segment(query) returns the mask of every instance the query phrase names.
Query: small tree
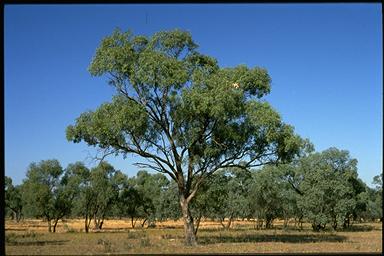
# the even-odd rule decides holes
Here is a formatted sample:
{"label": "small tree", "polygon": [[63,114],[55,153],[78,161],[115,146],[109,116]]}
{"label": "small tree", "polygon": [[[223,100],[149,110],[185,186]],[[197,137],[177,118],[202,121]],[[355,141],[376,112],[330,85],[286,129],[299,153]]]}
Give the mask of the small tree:
{"label": "small tree", "polygon": [[265,221],[265,228],[271,228],[273,220],[278,217],[282,215],[284,201],[287,199],[283,197],[282,189],[284,189],[279,179],[279,174],[274,166],[267,166],[262,169],[254,172],[252,182],[249,188],[249,201],[250,207],[254,217],[256,217],[258,222],[256,227],[260,228]]}
{"label": "small tree", "polygon": [[91,203],[91,212],[94,223],[94,229],[101,229],[108,211],[113,204],[116,200],[118,196],[118,179],[119,173],[111,165],[106,162],[101,162],[98,166],[92,169],[90,174],[91,194],[93,195],[93,199]]}
{"label": "small tree", "polygon": [[348,151],[340,150],[335,148],[331,148],[320,153],[313,154],[303,159],[300,167],[303,172],[304,178],[300,186],[300,190],[304,193],[298,201],[299,206],[303,208],[304,214],[312,223],[313,229],[317,231],[324,228],[329,223],[335,230],[339,225],[343,226],[353,211],[356,206],[356,196],[352,184],[350,180],[357,179],[357,160],[349,157]]}
{"label": "small tree", "polygon": [[123,188],[126,177],[120,171],[116,171],[113,166],[106,162],[102,161],[95,167],[90,170],[81,163],[78,163],[73,167],[75,175],[72,177],[79,182],[79,192],[76,203],[76,214],[79,214],[83,216],[85,220],[84,226],[85,232],[89,232],[90,225],[93,219],[94,229],[102,229],[104,221],[107,215],[112,213],[113,207],[117,200],[119,193]]}
{"label": "small tree", "polygon": [[[23,200],[26,204],[25,207],[29,213],[36,217],[43,217],[48,223],[48,232],[55,232],[58,221],[71,212],[73,200],[76,193],[76,187],[66,181],[68,179],[62,179],[64,172],[58,160],[46,160],[38,163],[31,163],[27,172],[27,178],[22,186],[23,196]],[[52,228],[52,223],[53,225],[53,231]]]}
{"label": "small tree", "polygon": [[140,218],[140,212],[139,208],[141,207],[142,203],[141,195],[139,193],[133,186],[127,183],[123,187],[119,195],[117,200],[116,205],[118,208],[119,215],[125,216],[131,218],[131,224],[134,229],[135,227],[136,220],[134,219]]}
{"label": "small tree", "polygon": [[161,192],[159,199],[159,203],[156,206],[156,215],[157,219],[161,220],[165,220],[169,219],[176,220],[181,219],[182,215],[178,201],[178,188],[176,183],[172,180],[173,181],[170,181],[169,185],[165,190]]}
{"label": "small tree", "polygon": [[169,184],[169,180],[161,173],[151,174],[146,171],[141,170],[137,173],[136,177],[131,179],[131,185],[136,189],[140,196],[140,206],[139,208],[140,212],[140,216],[143,220],[142,225],[142,228],[147,221],[149,226],[154,225],[156,218],[156,207],[160,202],[161,193],[167,188]]}
{"label": "small tree", "polygon": [[372,185],[373,183],[375,186],[375,193],[374,206],[375,210],[377,213],[376,217],[382,221],[383,221],[383,178],[383,174],[379,174],[381,175],[376,175],[373,179]]}
{"label": "small tree", "polygon": [[78,184],[78,193],[77,193],[74,205],[74,214],[77,216],[83,216],[85,220],[84,221],[84,229],[87,234],[88,232],[90,223],[92,219],[91,209],[93,200],[94,200],[94,196],[91,188],[90,179],[90,170],[81,162],[76,162],[75,164],[69,165],[67,169],[68,169],[71,179]]}
{"label": "small tree", "polygon": [[14,186],[12,183],[12,179],[9,177],[5,176],[4,184],[5,200],[5,208],[11,210],[12,213],[12,217],[14,221],[19,222],[21,218],[22,214],[22,199],[21,195],[20,186]]}
{"label": "small tree", "polygon": [[67,139],[74,142],[85,141],[88,145],[97,146],[112,153],[125,155],[133,154],[147,160],[136,164],[140,167],[152,169],[166,174],[178,184],[178,198],[184,222],[185,239],[186,245],[196,245],[193,218],[190,211],[189,204],[196,194],[201,184],[217,170],[232,167],[248,168],[279,161],[289,161],[298,151],[302,143],[301,139],[293,133],[293,127],[283,123],[280,117],[268,103],[259,99],[270,92],[270,77],[265,69],[240,66],[233,68],[220,68],[215,59],[197,52],[197,47],[189,33],[178,30],[157,33],[151,37],[137,36],[117,30],[111,35],[103,39],[89,68],[92,75],[96,76],[109,75],[109,84],[116,89],[117,94],[110,103],[103,104],[95,111],[91,111],[81,114],[74,125],[67,127]]}
{"label": "small tree", "polygon": [[218,219],[223,227],[225,228],[224,221],[227,216],[232,213],[227,209],[228,202],[229,186],[228,186],[230,179],[226,174],[225,170],[221,171],[217,172],[208,179],[200,188],[200,192],[193,200],[191,204],[191,208],[197,218],[195,233],[197,233],[199,223],[202,216],[208,217],[212,219]]}

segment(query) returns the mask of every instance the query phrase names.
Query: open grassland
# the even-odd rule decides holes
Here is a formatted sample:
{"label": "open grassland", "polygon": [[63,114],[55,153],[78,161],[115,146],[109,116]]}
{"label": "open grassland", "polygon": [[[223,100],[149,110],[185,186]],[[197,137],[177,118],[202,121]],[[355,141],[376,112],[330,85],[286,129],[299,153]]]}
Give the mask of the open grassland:
{"label": "open grassland", "polygon": [[7,255],[56,254],[80,255],[99,254],[161,253],[165,254],[180,253],[236,253],[249,252],[253,253],[316,252],[382,252],[382,223],[372,223],[354,224],[350,230],[335,232],[331,231],[317,232],[312,231],[309,224],[304,224],[303,230],[299,231],[291,225],[288,229],[282,229],[282,222],[275,222],[272,230],[254,230],[254,222],[236,221],[230,230],[224,230],[219,223],[210,221],[203,221],[198,233],[199,246],[195,247],[187,247],[183,245],[183,226],[181,221],[174,221],[158,222],[156,228],[140,228],[139,222],[134,230],[129,219],[124,220],[106,220],[102,231],[86,233],[82,232],[83,220],[68,220],[64,222],[59,222],[56,233],[47,233],[47,223],[40,220],[27,220],[17,223],[7,220],[5,228],[6,236],[5,242]]}

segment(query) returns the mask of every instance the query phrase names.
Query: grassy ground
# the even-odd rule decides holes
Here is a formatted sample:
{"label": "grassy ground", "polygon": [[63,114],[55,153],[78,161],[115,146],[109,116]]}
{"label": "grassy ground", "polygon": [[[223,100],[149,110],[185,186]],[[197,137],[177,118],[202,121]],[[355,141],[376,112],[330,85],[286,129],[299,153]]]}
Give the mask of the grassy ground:
{"label": "grassy ground", "polygon": [[351,230],[336,232],[329,231],[325,232],[312,232],[309,225],[304,225],[304,229],[300,231],[293,228],[283,229],[281,222],[277,222],[272,230],[254,230],[252,222],[243,222],[237,221],[230,230],[223,230],[219,223],[207,221],[203,222],[198,233],[198,246],[191,248],[183,245],[183,230],[181,222],[158,222],[156,228],[132,228],[129,220],[107,220],[104,225],[103,231],[86,233],[82,232],[83,220],[69,220],[58,224],[57,233],[47,233],[47,223],[37,220],[27,220],[17,224],[6,220],[6,255],[17,254],[27,255],[36,254],[75,254],[79,255],[96,254],[143,253],[236,253],[247,252],[260,253],[267,252],[271,253],[300,252],[382,252],[382,223],[374,223],[355,224]]}

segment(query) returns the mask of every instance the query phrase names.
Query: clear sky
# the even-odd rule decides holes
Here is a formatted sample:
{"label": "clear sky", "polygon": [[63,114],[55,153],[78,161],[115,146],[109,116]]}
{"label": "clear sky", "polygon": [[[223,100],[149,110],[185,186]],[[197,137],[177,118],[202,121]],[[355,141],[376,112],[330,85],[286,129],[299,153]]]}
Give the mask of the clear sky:
{"label": "clear sky", "polygon": [[[5,76],[5,174],[13,179],[15,184],[21,184],[30,163],[55,158],[65,166],[76,161],[84,161],[90,167],[95,164],[90,160],[96,151],[83,143],[77,144],[66,142],[65,129],[84,111],[93,110],[102,103],[110,100],[114,92],[107,84],[107,78],[91,77],[87,69],[93,55],[102,38],[110,34],[114,28],[129,29],[136,34],[151,35],[157,31],[178,28],[190,31],[201,52],[217,58],[222,68],[242,64],[265,67],[272,78],[272,90],[267,99],[282,116],[284,121],[294,126],[298,134],[311,140],[318,152],[331,147],[349,150],[352,157],[357,158],[359,176],[369,185],[374,176],[382,172],[383,127],[382,26],[381,4],[264,4],[164,5],[6,5],[4,10]],[[109,157],[107,160],[130,176],[135,175],[138,169],[133,165],[134,157],[126,159]]]}

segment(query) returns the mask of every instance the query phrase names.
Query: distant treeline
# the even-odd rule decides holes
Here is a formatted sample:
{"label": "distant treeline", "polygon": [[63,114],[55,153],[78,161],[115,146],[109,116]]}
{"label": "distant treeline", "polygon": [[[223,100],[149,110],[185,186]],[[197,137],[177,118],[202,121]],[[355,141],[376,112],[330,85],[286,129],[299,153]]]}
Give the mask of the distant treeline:
{"label": "distant treeline", "polygon": [[[245,170],[236,168],[224,169],[214,174],[205,182],[192,202],[191,211],[195,224],[195,234],[203,217],[220,221],[224,228],[230,228],[233,219],[255,219],[255,228],[271,228],[275,219],[283,219],[286,227],[291,219],[299,229],[303,222],[310,222],[314,231],[323,230],[328,226],[336,230],[348,228],[356,222],[382,219],[382,174],[375,176],[373,180],[374,188],[368,186],[357,176],[357,159],[351,159],[347,151],[331,148],[320,153],[312,153],[289,164],[267,165],[260,169]],[[90,229],[102,229],[105,218],[130,218],[133,226],[156,226],[156,221],[170,219],[179,219],[181,215],[176,181],[169,180],[161,173],[152,174],[144,170],[138,172],[136,176],[129,177],[106,162],[102,162],[96,167],[89,169],[81,162],[70,164],[64,169],[57,160],[47,160],[37,163],[31,163],[27,171],[26,177],[21,185],[13,186],[11,178],[5,177],[5,195],[6,217],[19,221],[23,218],[41,218],[47,221],[49,232],[55,232],[58,221],[64,218],[84,218],[84,232]]]}

